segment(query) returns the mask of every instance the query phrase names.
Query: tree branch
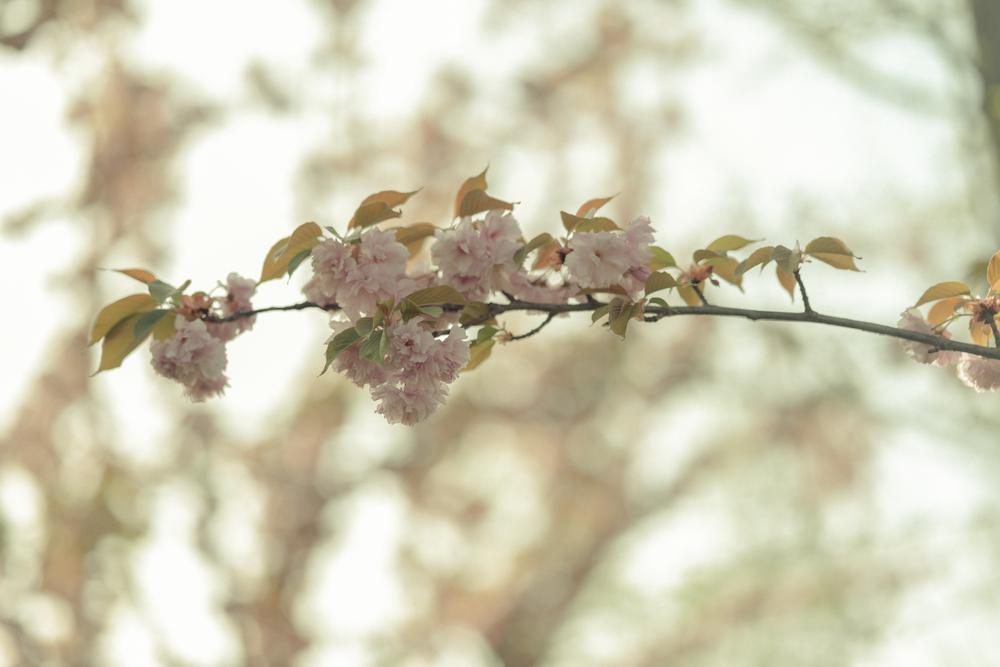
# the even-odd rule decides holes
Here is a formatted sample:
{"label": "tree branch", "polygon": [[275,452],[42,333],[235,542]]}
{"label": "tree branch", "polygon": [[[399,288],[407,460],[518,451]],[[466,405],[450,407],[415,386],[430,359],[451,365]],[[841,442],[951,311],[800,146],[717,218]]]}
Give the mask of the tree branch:
{"label": "tree branch", "polygon": [[[806,312],[772,311],[710,305],[692,306],[647,306],[644,310],[646,322],[656,322],[665,318],[683,316],[734,317],[757,321],[770,321],[819,324],[869,333],[925,344],[936,350],[962,352],[981,357],[1000,360],[1000,348],[975,345],[938,336],[870,322],[826,315],[814,311]],[[606,304],[599,301],[576,303],[538,303],[515,300],[509,303],[489,303],[489,312],[482,321],[467,322],[464,326],[470,327],[484,322],[500,314],[517,311],[546,313],[552,316],[563,313],[593,311]],[[269,307],[235,314],[225,318],[209,318],[209,321],[229,321],[270,311],[302,310],[312,308],[330,311],[340,309],[336,304],[325,306],[307,302],[287,306]],[[446,310],[457,310],[463,307],[459,304],[445,304]],[[534,330],[513,339],[523,338],[538,332]],[[549,323],[548,317],[543,326]]]}
{"label": "tree branch", "polygon": [[549,312],[543,322],[534,328],[525,333],[510,337],[509,340],[512,341],[522,340],[534,335],[543,329],[556,317],[557,313],[555,312]]}
{"label": "tree branch", "polygon": [[803,300],[804,312],[808,314],[814,314],[810,303],[809,298],[802,279],[799,270],[795,270],[793,274],[798,285]]}

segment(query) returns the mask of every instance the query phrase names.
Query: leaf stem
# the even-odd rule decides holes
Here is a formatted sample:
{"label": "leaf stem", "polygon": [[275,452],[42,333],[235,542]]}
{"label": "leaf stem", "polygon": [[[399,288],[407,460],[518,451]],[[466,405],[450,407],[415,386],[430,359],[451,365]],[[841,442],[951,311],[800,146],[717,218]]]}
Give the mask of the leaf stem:
{"label": "leaf stem", "polygon": [[811,315],[815,314],[811,306],[809,298],[803,281],[800,274],[800,270],[796,269],[793,274],[797,283],[803,300],[804,312],[807,314]]}

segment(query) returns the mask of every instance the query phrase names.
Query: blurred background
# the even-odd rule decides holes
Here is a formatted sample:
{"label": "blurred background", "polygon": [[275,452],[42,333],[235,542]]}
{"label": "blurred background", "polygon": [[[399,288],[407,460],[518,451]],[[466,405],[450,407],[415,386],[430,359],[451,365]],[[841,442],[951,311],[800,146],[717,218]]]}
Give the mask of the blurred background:
{"label": "blurred background", "polygon": [[[1000,665],[1000,413],[997,395],[975,395],[946,371],[910,363],[891,342],[858,332],[691,318],[634,328],[625,344],[580,316],[558,321],[539,336],[498,349],[487,363],[455,384],[449,405],[416,429],[386,425],[365,393],[338,376],[317,378],[328,328],[322,312],[270,313],[229,347],[230,391],[214,403],[189,405],[176,385],[154,375],[144,348],[117,370],[90,378],[98,360],[85,335],[99,306],[137,290],[131,280],[98,268],[144,266],[170,282],[208,289],[232,270],[255,278],[269,245],[306,219],[343,227],[361,198],[379,189],[424,190],[405,207],[403,220],[445,223],[459,183],[490,164],[491,193],[514,201],[526,235],[559,230],[558,211],[618,191],[608,213],[619,220],[651,215],[661,244],[680,258],[725,232],[787,244],[833,234],[864,258],[862,275],[809,264],[803,275],[820,311],[889,323],[931,283],[968,277],[1000,244],[1000,4],[993,0],[310,0],[0,0],[0,292],[3,298],[0,398],[0,665],[217,666],[929,666]],[[715,292],[717,302],[784,309],[789,299],[769,273]],[[289,284],[266,283],[255,304],[297,302],[305,270]],[[539,320],[525,316],[506,320],[515,331]]]}

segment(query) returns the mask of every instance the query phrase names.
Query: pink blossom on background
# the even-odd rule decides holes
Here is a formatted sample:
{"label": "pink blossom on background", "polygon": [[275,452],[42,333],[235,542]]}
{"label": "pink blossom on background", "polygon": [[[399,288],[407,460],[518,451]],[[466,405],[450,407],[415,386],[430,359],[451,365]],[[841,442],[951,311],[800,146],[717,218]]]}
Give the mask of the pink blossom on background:
{"label": "pink blossom on background", "polygon": [[[959,361],[959,354],[953,351],[947,351],[931,352],[931,346],[913,341],[900,340],[899,344],[907,355],[912,359],[920,363],[941,366],[953,366]],[[946,331],[939,332],[935,331],[931,324],[915,309],[905,310],[898,323],[899,328],[924,334],[939,335],[947,339],[951,338],[950,334]]]}
{"label": "pink blossom on background", "polygon": [[[218,300],[220,306],[215,314],[221,317],[227,317],[237,313],[251,311],[253,307],[250,299],[255,293],[257,284],[254,280],[242,277],[235,273],[229,273],[225,286],[227,290],[226,296]],[[227,342],[233,339],[238,335],[252,329],[256,320],[256,315],[227,322],[208,322],[208,329],[211,334],[222,341]]]}
{"label": "pink blossom on background", "polygon": [[337,291],[340,285],[346,281],[348,273],[356,266],[356,261],[352,254],[354,247],[335,239],[326,239],[312,249],[311,256],[313,276],[303,288],[303,292],[310,301],[322,305],[328,305],[337,303]]}
{"label": "pink blossom on background", "polygon": [[621,281],[624,274],[631,266],[631,252],[624,235],[616,232],[603,231],[575,233],[567,246],[572,251],[566,256],[565,265],[571,278],[582,288],[602,288],[618,285]]}
{"label": "pink blossom on background", "polygon": [[419,384],[415,383],[405,383],[400,386],[393,384],[384,384],[372,389],[372,398],[377,401],[376,411],[384,416],[388,423],[401,423],[405,425],[412,425],[426,419],[441,405],[445,402],[448,393],[440,383]]}
{"label": "pink blossom on background", "polygon": [[518,223],[512,214],[496,210],[488,212],[484,220],[480,221],[464,218],[452,229],[438,231],[431,252],[433,260],[441,272],[442,280],[471,299],[484,299],[494,287],[493,280],[495,267],[511,264],[514,256],[520,247],[521,232]]}
{"label": "pink blossom on background", "polygon": [[224,372],[227,364],[225,344],[210,333],[204,321],[199,319],[189,321],[181,316],[177,316],[175,325],[176,329],[174,336],[165,340],[155,341],[151,344],[152,366],[158,374],[177,381],[185,386],[185,393],[192,401],[200,402],[212,396],[222,394],[229,381]]}
{"label": "pink blossom on background", "polygon": [[651,258],[650,245],[654,241],[653,229],[648,217],[642,216],[629,223],[623,231],[582,232],[574,234],[568,245],[571,251],[564,260],[570,277],[582,288],[601,288],[620,286],[634,296],[642,292],[650,272],[649,263]]}
{"label": "pink blossom on background", "polygon": [[1000,390],[1000,360],[990,359],[963,353],[957,367],[958,376],[963,383],[979,392]]}

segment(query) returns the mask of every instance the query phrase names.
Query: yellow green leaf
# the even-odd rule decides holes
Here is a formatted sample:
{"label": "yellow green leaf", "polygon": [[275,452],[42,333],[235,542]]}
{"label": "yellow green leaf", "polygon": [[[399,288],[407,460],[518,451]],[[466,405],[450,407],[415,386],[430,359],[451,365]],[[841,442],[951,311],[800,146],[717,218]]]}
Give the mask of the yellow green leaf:
{"label": "yellow green leaf", "polygon": [[629,323],[634,313],[634,304],[629,303],[619,297],[612,300],[609,304],[609,326],[612,332],[623,338],[626,338],[627,328]]}
{"label": "yellow green leaf", "polygon": [[454,204],[454,212],[453,217],[461,217],[462,204],[467,194],[474,190],[478,190],[485,191],[488,187],[486,178],[486,174],[488,170],[488,165],[481,173],[466,180],[460,188],[456,196]]}
{"label": "yellow green leaf", "polygon": [[460,217],[471,216],[485,211],[496,210],[513,210],[513,203],[497,199],[487,194],[485,190],[473,189],[466,193],[461,202],[459,209],[459,213]]}
{"label": "yellow green leaf", "polygon": [[612,195],[607,197],[590,199],[580,206],[576,214],[577,216],[585,218],[591,218],[595,215],[597,211],[613,199],[617,195]]}
{"label": "yellow green leaf", "polygon": [[990,340],[992,333],[991,328],[987,324],[974,319],[969,323],[970,335],[974,343],[981,346],[989,346]]}
{"label": "yellow green leaf", "polygon": [[172,311],[168,311],[170,314],[159,320],[153,328],[152,333],[154,340],[163,340],[171,338],[176,334],[176,316]]}
{"label": "yellow green leaf", "polygon": [[621,229],[613,220],[605,217],[586,218],[574,227],[576,232],[589,232],[612,231]]}
{"label": "yellow green leaf", "polygon": [[678,286],[678,293],[688,306],[698,306],[702,305],[702,301],[692,286],[687,284]]}
{"label": "yellow green leaf", "polygon": [[289,265],[300,253],[311,249],[320,243],[323,233],[318,224],[314,222],[307,222],[296,228],[292,235],[276,242],[269,251],[265,258],[259,283],[282,277],[287,272]]}
{"label": "yellow green leaf", "polygon": [[742,290],[742,274],[737,273],[738,262],[733,258],[722,256],[710,258],[705,261],[705,264],[713,266],[714,270],[714,274],[726,281],[738,287]]}
{"label": "yellow green leaf", "polygon": [[516,264],[521,265],[529,253],[537,249],[547,245],[553,241],[551,234],[543,232],[535,237],[519,249],[515,254],[513,259]]}
{"label": "yellow green leaf", "polygon": [[719,253],[725,253],[731,251],[738,250],[759,241],[748,239],[735,235],[725,235],[716,239],[708,245],[706,249]]}
{"label": "yellow green leaf", "polygon": [[466,366],[462,369],[464,373],[473,370],[488,359],[496,342],[494,338],[490,338],[481,342],[477,341],[469,347],[469,360]]}
{"label": "yellow green leaf", "polygon": [[820,237],[809,242],[804,249],[805,253],[820,261],[839,269],[856,271],[860,271],[855,264],[854,260],[856,257],[843,241],[832,237]]}
{"label": "yellow green leaf", "polygon": [[736,275],[742,275],[759,264],[762,268],[771,261],[774,250],[774,246],[766,246],[757,249],[748,257],[738,264],[735,270]]}
{"label": "yellow green leaf", "polygon": [[649,265],[651,269],[655,271],[663,269],[677,266],[674,258],[671,253],[657,246],[650,246],[651,258]]}
{"label": "yellow green leaf", "polygon": [[133,313],[113,326],[104,338],[99,368],[95,373],[119,367],[124,359],[143,342],[149,334],[148,329],[143,336],[135,336],[135,328],[136,324],[144,313]]}
{"label": "yellow green leaf", "polygon": [[120,322],[135,313],[144,313],[155,309],[159,303],[149,294],[134,294],[114,302],[103,308],[99,313],[92,328],[89,345],[93,345],[104,337]]}
{"label": "yellow green leaf", "polygon": [[129,269],[113,269],[113,271],[126,275],[142,283],[147,284],[157,279],[156,276],[147,270],[138,268],[131,268]]}
{"label": "yellow green leaf", "polygon": [[409,192],[383,191],[370,195],[364,199],[355,212],[348,224],[348,230],[358,227],[363,228],[389,219],[401,217],[402,213],[396,209],[420,190]]}
{"label": "yellow green leaf", "polygon": [[434,235],[438,228],[430,222],[421,222],[394,229],[396,241],[407,247],[410,257],[415,256],[420,250],[425,240],[429,237]]}
{"label": "yellow green leaf", "polygon": [[673,288],[678,285],[674,277],[667,273],[659,271],[657,271],[650,274],[645,283],[645,294],[649,295],[660,290]]}
{"label": "yellow green leaf", "polygon": [[931,302],[951,297],[966,295],[970,294],[970,290],[969,286],[962,282],[956,281],[949,281],[936,284],[927,289],[914,306],[915,307]]}

